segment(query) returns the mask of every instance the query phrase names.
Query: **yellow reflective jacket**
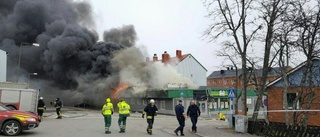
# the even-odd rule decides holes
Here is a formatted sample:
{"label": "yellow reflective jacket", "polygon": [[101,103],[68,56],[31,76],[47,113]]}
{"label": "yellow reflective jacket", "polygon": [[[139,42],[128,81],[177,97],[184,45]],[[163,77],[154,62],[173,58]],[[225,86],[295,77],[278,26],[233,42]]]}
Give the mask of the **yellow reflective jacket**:
{"label": "yellow reflective jacket", "polygon": [[113,107],[113,103],[112,105],[110,98],[107,98],[106,101],[106,105],[105,103],[102,109],[102,115],[112,115],[113,111],[114,111]]}
{"label": "yellow reflective jacket", "polygon": [[130,114],[130,105],[128,104],[124,101],[120,102],[117,104],[119,110],[119,114]]}

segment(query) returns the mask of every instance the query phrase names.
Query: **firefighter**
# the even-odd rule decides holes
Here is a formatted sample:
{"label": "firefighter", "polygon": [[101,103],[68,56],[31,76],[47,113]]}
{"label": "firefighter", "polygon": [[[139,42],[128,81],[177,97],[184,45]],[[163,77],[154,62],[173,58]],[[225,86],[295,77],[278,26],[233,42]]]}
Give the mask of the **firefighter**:
{"label": "firefighter", "polygon": [[109,129],[111,125],[111,114],[112,116],[114,111],[113,107],[113,103],[112,105],[110,98],[108,98],[107,97],[106,102],[103,107],[102,110],[102,115],[104,116],[105,126],[105,132],[106,134],[110,134],[112,132],[110,131],[109,130]]}
{"label": "firefighter", "polygon": [[147,129],[147,133],[151,135],[152,134],[152,130],[154,121],[154,116],[156,116],[158,111],[157,106],[156,108],[155,101],[152,99],[151,99],[149,104],[145,107],[142,115],[142,117],[143,119],[146,113],[146,116],[148,125]]}
{"label": "firefighter", "polygon": [[120,130],[119,134],[120,133],[125,133],[126,124],[126,120],[129,115],[130,117],[130,105],[126,103],[123,99],[120,99],[120,101],[117,105],[119,112],[119,117],[118,122]]}
{"label": "firefighter", "polygon": [[43,118],[43,114],[44,110],[46,110],[45,102],[43,101],[43,97],[40,97],[38,101],[37,107],[37,111],[39,118],[40,123]]}
{"label": "firefighter", "polygon": [[197,132],[197,128],[196,125],[198,120],[198,116],[199,117],[201,113],[199,107],[196,105],[194,100],[193,99],[190,103],[190,105],[187,110],[187,116],[190,117],[192,124],[192,132],[196,133]]}
{"label": "firefighter", "polygon": [[184,112],[184,107],[182,105],[182,100],[179,100],[179,104],[177,105],[176,105],[175,109],[176,117],[179,123],[179,127],[175,130],[174,129],[174,133],[178,136],[178,132],[180,131],[180,136],[184,136],[183,130],[185,125],[186,116]]}
{"label": "firefighter", "polygon": [[55,102],[50,102],[50,104],[54,106],[56,108],[57,118],[58,119],[62,119],[62,116],[61,109],[63,106],[63,104],[61,100],[59,99],[61,98],[57,98]]}

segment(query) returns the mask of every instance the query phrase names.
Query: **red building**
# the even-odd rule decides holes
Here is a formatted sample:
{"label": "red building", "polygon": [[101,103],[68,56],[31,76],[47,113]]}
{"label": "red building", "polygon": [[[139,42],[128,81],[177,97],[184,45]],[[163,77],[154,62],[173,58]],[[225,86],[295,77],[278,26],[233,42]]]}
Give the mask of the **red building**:
{"label": "red building", "polygon": [[[313,67],[312,68],[312,72],[305,72],[306,68],[305,63],[301,64],[287,73],[288,85],[288,92],[286,96],[288,104],[288,110],[283,109],[285,108],[283,101],[283,97],[284,97],[283,93],[285,89],[283,79],[280,77],[270,83],[267,88],[268,98],[268,117],[270,122],[278,122],[285,123],[286,116],[284,111],[289,111],[289,117],[291,125],[293,121],[292,115],[295,111],[299,116],[297,119],[298,123],[301,119],[303,113],[307,112],[308,118],[307,125],[314,126],[320,126],[320,58],[315,58],[312,63]],[[301,94],[301,98],[297,98],[298,103],[295,105],[294,101],[299,94]],[[308,80],[311,76],[313,85],[310,85],[311,82]],[[303,80],[304,75],[306,75],[307,78],[304,83]],[[310,108],[307,108],[307,103],[311,104]]]}

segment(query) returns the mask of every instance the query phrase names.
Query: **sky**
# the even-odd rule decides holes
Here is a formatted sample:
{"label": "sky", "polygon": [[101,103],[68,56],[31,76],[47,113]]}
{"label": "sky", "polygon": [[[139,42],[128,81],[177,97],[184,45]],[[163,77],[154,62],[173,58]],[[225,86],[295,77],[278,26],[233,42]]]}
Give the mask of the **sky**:
{"label": "sky", "polygon": [[204,32],[210,24],[210,19],[206,17],[207,11],[201,0],[196,0],[118,0],[90,0],[96,21],[95,27],[101,39],[104,31],[113,28],[131,24],[134,26],[138,36],[137,46],[144,50],[145,54],[152,58],[153,54],[157,54],[159,58],[163,52],[167,51],[171,56],[175,56],[175,52],[177,49],[182,50],[182,54],[190,53],[208,70],[207,75],[209,75],[212,71],[221,69],[220,65],[222,65],[222,59],[217,57],[215,54],[219,47],[219,46],[203,37]]}

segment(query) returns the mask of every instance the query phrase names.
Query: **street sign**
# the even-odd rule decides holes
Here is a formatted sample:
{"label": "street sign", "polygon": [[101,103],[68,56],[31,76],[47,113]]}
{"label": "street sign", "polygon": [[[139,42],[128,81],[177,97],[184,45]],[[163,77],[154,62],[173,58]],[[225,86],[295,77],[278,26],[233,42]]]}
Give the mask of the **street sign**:
{"label": "street sign", "polygon": [[231,98],[236,98],[236,93],[235,89],[229,89],[228,92],[228,97]]}

